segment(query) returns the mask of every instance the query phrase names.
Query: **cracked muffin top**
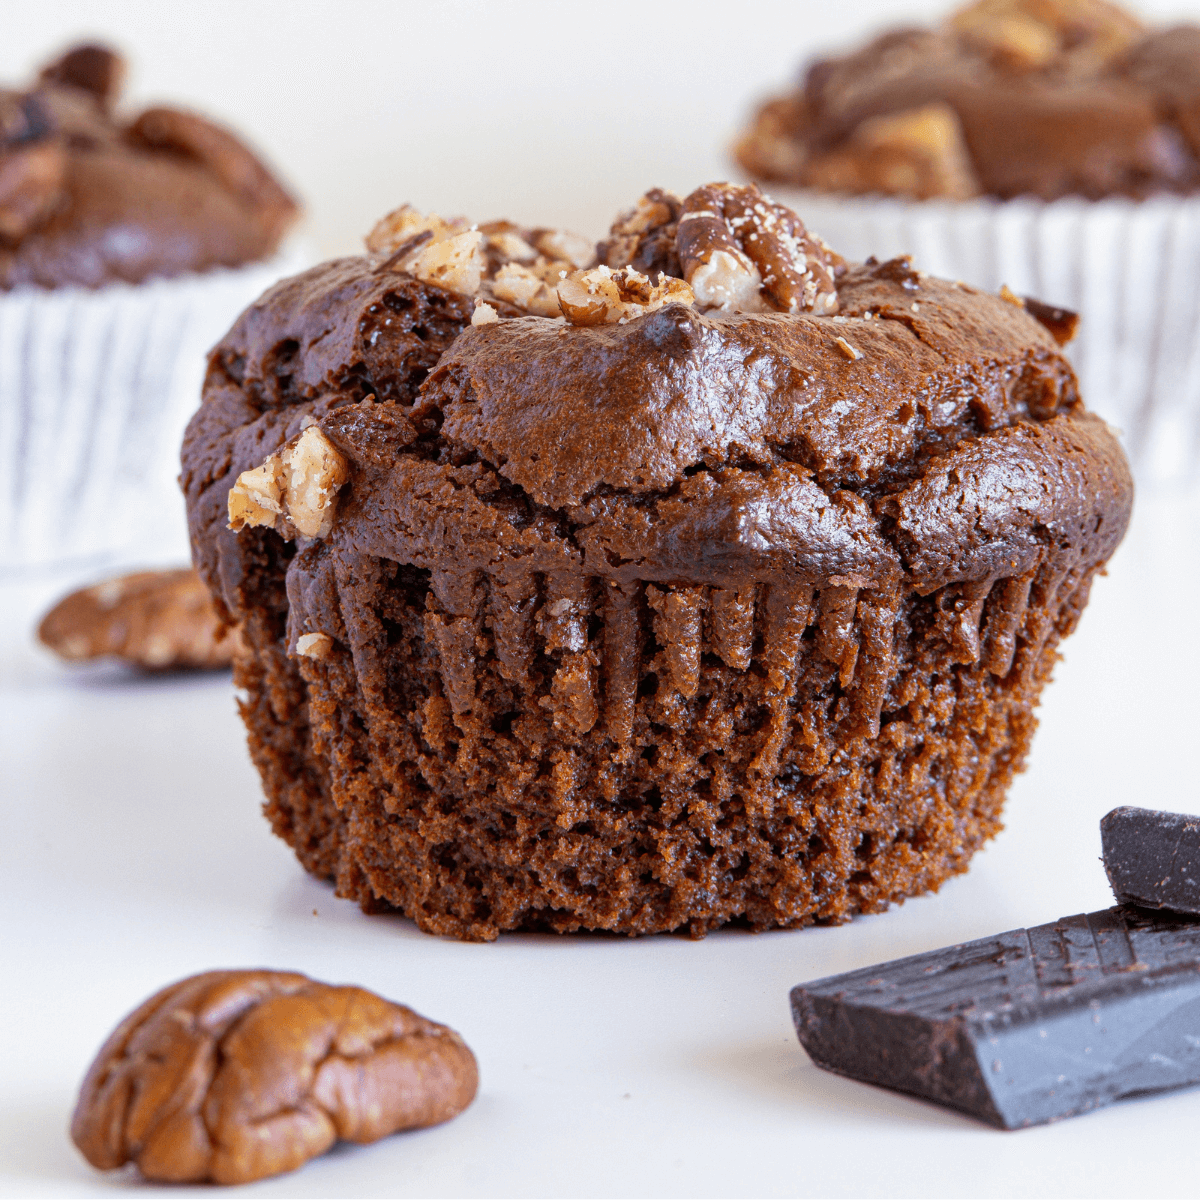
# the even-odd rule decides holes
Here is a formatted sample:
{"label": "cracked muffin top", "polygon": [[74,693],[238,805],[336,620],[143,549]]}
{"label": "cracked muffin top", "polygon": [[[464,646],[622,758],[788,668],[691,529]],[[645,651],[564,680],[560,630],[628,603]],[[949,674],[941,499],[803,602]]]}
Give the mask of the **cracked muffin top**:
{"label": "cracked muffin top", "polygon": [[762,105],[734,151],[739,162],[754,177],[832,192],[889,194],[919,199],[1030,195],[1049,200],[1070,194],[1095,199],[1117,194],[1140,198],[1158,192],[1194,192],[1200,185],[1200,26],[1186,25],[1152,30],[1127,11],[1104,0],[981,0],[954,13],[935,29],[907,28],[886,32],[853,53],[812,63],[795,89]]}
{"label": "cracked muffin top", "polygon": [[75,48],[44,69],[31,87],[23,90],[0,89],[0,290],[24,285],[97,287],[113,281],[135,282],[221,266],[234,267],[269,256],[298,215],[297,205],[262,163],[231,132],[195,114],[168,107],[154,107],[127,121],[113,109],[125,70],[120,58],[106,47],[87,45]]}
{"label": "cracked muffin top", "polygon": [[197,563],[233,611],[243,569],[237,531],[256,524],[336,553],[374,555],[447,574],[504,567],[607,578],[710,583],[727,588],[772,578],[817,586],[910,587],[926,594],[952,581],[981,581],[1020,574],[1048,542],[1073,547],[1090,562],[1106,559],[1125,531],[1133,492],[1127,463],[1111,429],[1084,409],[1061,345],[1074,331],[1073,315],[1006,293],[999,296],[924,276],[907,259],[847,265],[790,211],[750,187],[714,183],[682,199],[659,189],[646,194],[598,246],[559,231],[448,222],[404,207],[373,230],[367,256],[332,261],[275,286],[245,312],[211,357],[204,398],[184,444],[184,476]]}

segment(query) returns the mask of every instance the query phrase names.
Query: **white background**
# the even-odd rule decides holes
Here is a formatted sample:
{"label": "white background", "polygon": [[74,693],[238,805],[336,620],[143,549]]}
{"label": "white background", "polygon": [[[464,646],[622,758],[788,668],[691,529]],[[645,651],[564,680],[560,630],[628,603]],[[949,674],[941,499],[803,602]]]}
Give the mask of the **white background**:
{"label": "white background", "polygon": [[[941,893],[838,929],[639,940],[511,936],[484,947],[428,938],[401,918],[366,917],[305,875],[258,814],[259,786],[246,757],[227,677],[140,679],[108,667],[69,672],[38,652],[28,638],[35,616],[68,579],[0,587],[0,727],[4,829],[0,844],[0,1195],[97,1195],[128,1190],[132,1176],[100,1177],[81,1162],[64,1134],[76,1087],[94,1050],[118,1018],[165,982],[212,966],[269,965],[372,987],[460,1030],[478,1054],[484,1083],[475,1105],[450,1125],[361,1149],[343,1148],[294,1175],[244,1190],[249,1195],[1194,1195],[1198,1090],[1127,1104],[1051,1127],[1004,1135],[927,1104],[823,1074],[810,1065],[791,1032],[786,992],[796,982],[1108,904],[1096,821],[1117,803],[1200,810],[1194,773],[1200,633],[1193,611],[1200,586],[1200,496],[1142,496],[1131,535],[1110,566],[1049,690],[1029,770],[1012,789],[1007,830]],[[351,252],[377,215],[405,200],[444,212],[568,225],[594,235],[650,184],[682,189],[730,172],[723,150],[756,96],[787,80],[807,47],[847,45],[879,21],[938,12],[934,4],[319,5],[293,4],[52,4],[5,12],[0,78],[16,79],[74,33],[107,34],[130,52],[132,99],[186,101],[245,130],[309,202],[308,234],[323,253]],[[1200,15],[1195,5],[1153,4],[1151,12]]]}

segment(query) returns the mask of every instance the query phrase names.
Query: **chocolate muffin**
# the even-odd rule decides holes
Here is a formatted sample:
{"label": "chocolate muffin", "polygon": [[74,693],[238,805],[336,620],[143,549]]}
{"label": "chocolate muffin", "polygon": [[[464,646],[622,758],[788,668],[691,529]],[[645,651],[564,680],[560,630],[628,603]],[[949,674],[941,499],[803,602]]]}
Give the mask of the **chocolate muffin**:
{"label": "chocolate muffin", "polygon": [[428,932],[482,940],[509,929],[705,932],[735,920],[757,929],[844,920],[937,887],[999,829],[1003,797],[1031,742],[1037,696],[1128,521],[1133,485],[1112,431],[1084,408],[1060,343],[1071,331],[1070,314],[921,275],[907,260],[845,264],[790,212],[752,188],[710,184],[684,199],[656,190],[618,220],[593,257],[577,238],[500,223],[475,229],[400,209],[373,231],[367,256],[333,261],[279,284],[248,309],[212,354],[202,404],[184,440],[183,463],[195,562],[248,649],[235,667],[252,756],[264,780],[267,816],[308,868],[369,910],[398,908]]}
{"label": "chocolate muffin", "polygon": [[1049,201],[1069,194],[1091,199],[1195,191],[1200,185],[1200,26],[1186,25],[1151,31],[1130,13],[1104,0],[982,0],[957,12],[935,29],[902,29],[886,32],[852,54],[814,61],[796,89],[761,106],[735,150],[740,163],[756,178],[841,193],[878,193],[918,199],[1035,196]]}
{"label": "chocolate muffin", "polygon": [[157,106],[128,119],[114,111],[125,66],[113,50],[95,44],[75,48],[45,68],[31,87],[0,90],[0,290],[29,285],[50,288],[72,285],[95,287],[114,281],[131,282],[221,266],[232,267],[270,256],[299,213],[296,204],[265,166],[233,133],[194,113]]}

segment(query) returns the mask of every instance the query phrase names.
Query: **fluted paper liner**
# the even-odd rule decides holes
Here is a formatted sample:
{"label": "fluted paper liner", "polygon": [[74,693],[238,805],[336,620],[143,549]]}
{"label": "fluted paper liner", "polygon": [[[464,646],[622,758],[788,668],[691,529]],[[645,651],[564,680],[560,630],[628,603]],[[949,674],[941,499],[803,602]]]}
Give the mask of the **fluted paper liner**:
{"label": "fluted paper liner", "polygon": [[100,288],[19,289],[0,295],[0,575],[10,577],[41,568],[173,552],[182,562],[189,558],[184,505],[176,483],[183,430],[198,404],[207,351],[220,338],[242,310],[276,280],[303,267],[308,259],[302,249],[290,248],[266,262],[132,285],[117,283]]}
{"label": "fluted paper liner", "polygon": [[853,261],[910,254],[921,271],[995,291],[1002,287],[1081,313],[1079,337],[1068,349],[1086,404],[1118,429],[1140,483],[1190,484],[1200,480],[1200,198],[1160,197],[1141,202],[1119,198],[1093,202],[1072,197],[1048,203],[1036,199],[914,202],[876,197],[843,197],[772,187],[771,194],[791,207],[837,251]]}

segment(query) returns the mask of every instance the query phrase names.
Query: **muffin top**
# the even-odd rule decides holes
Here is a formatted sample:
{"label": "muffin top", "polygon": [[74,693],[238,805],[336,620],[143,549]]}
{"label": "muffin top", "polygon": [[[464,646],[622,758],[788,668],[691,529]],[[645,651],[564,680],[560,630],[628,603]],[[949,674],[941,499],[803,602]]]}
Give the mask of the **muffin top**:
{"label": "muffin top", "polygon": [[241,583],[259,551],[250,526],[269,526],[304,551],[292,563],[302,579],[307,555],[372,556],[429,570],[448,587],[480,570],[739,586],[766,581],[930,592],[951,582],[992,580],[1025,572],[1050,541],[1094,564],[1112,552],[1127,524],[1132,492],[1127,463],[1109,427],[1084,409],[1061,345],[1073,331],[1073,316],[1012,295],[996,296],[925,276],[906,259],[847,265],[788,210],[749,187],[715,183],[684,198],[650,191],[596,248],[576,236],[499,222],[477,227],[399,209],[373,231],[368,256],[331,261],[274,287],[246,311],[211,356],[202,405],[188,431],[182,459],[196,562],[236,615]]}
{"label": "muffin top", "polygon": [[1200,26],[1186,25],[1153,31],[1128,12],[1104,0],[978,0],[933,29],[904,28],[883,34],[852,54],[813,62],[797,89],[762,105],[734,150],[739,163],[753,176],[831,192],[888,194],[918,199],[1030,195],[1050,200],[1070,194],[1095,199],[1118,194],[1138,198],[1159,192],[1191,193],[1200,186]]}
{"label": "muffin top", "polygon": [[298,207],[272,174],[232,133],[195,114],[167,107],[150,108],[129,121],[113,112],[125,68],[117,55],[102,46],[77,46],[43,70],[35,83],[25,90],[0,90],[0,288],[77,286],[96,287],[115,281],[138,283],[149,278],[247,263],[270,255],[298,214]]}

